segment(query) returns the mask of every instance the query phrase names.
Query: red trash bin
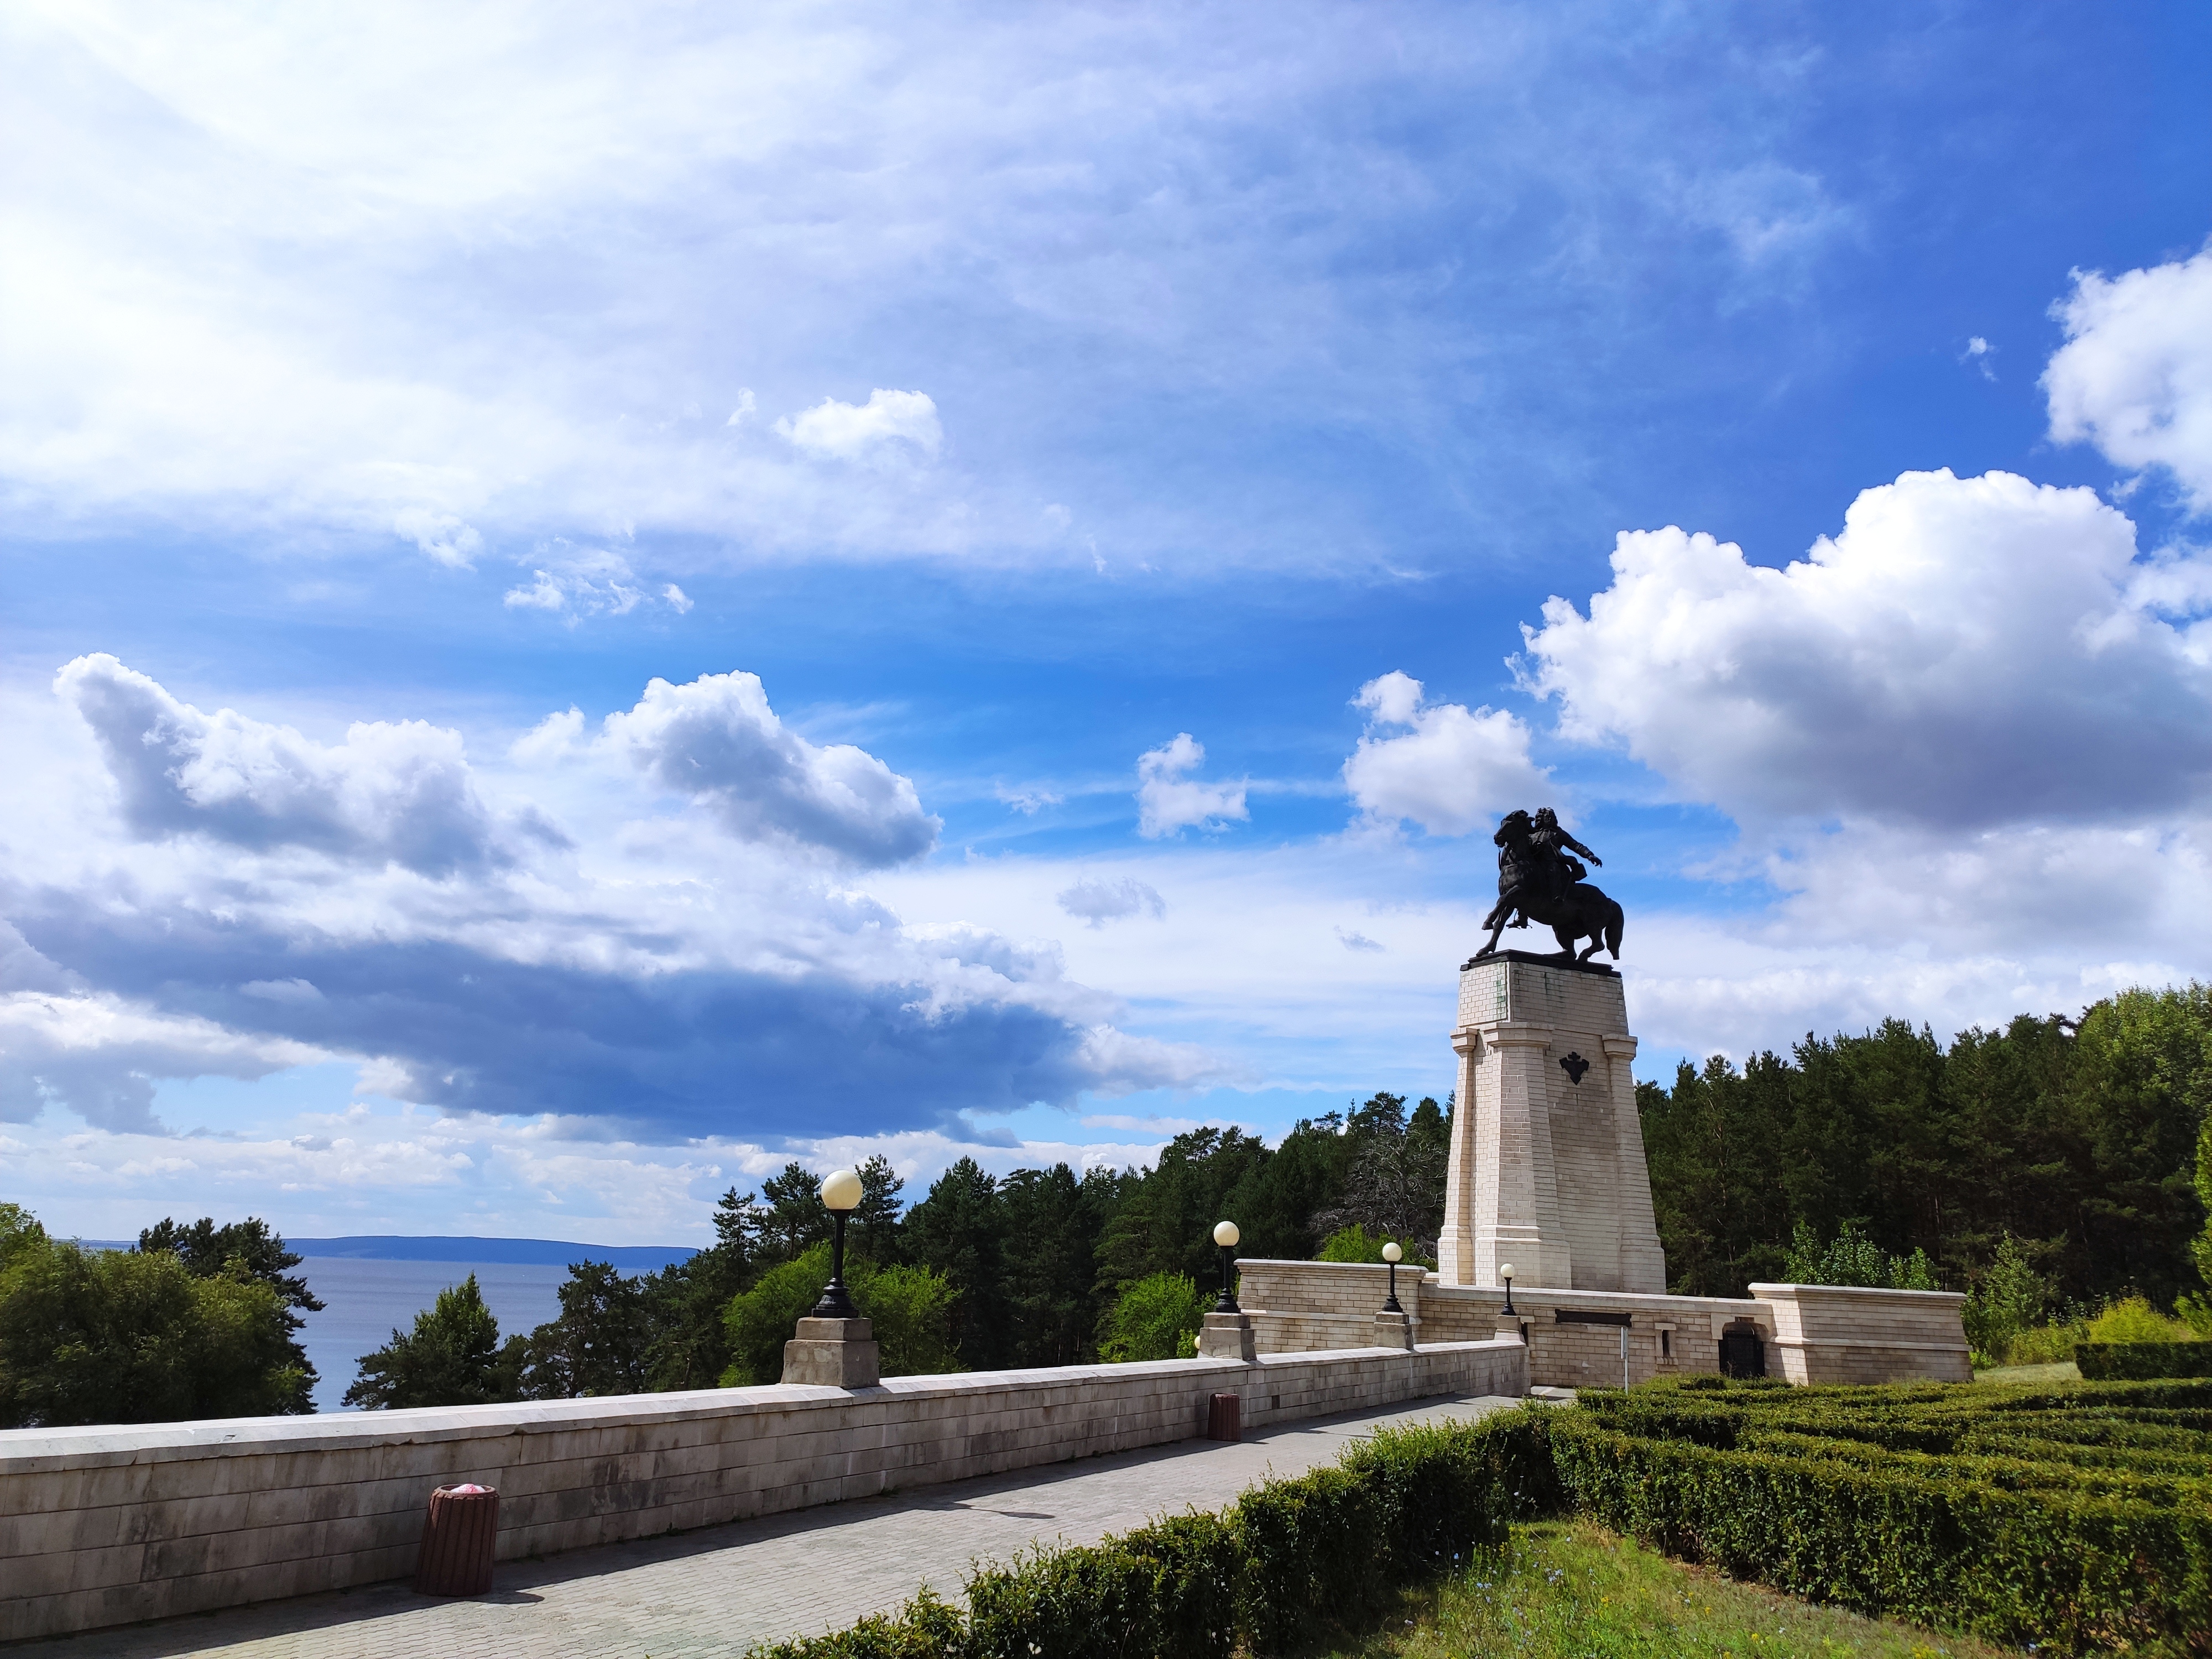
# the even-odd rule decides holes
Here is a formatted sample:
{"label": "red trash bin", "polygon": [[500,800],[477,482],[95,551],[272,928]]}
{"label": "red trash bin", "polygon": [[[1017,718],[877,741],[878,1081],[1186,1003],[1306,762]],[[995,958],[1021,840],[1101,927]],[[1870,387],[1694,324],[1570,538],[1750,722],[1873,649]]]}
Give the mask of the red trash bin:
{"label": "red trash bin", "polygon": [[413,1586],[416,1592],[436,1595],[459,1596],[486,1595],[491,1589],[498,1517],[498,1492],[474,1483],[437,1489],[432,1493]]}
{"label": "red trash bin", "polygon": [[1210,1397],[1207,1436],[1210,1440],[1235,1443],[1241,1441],[1241,1395],[1232,1392],[1215,1393]]}

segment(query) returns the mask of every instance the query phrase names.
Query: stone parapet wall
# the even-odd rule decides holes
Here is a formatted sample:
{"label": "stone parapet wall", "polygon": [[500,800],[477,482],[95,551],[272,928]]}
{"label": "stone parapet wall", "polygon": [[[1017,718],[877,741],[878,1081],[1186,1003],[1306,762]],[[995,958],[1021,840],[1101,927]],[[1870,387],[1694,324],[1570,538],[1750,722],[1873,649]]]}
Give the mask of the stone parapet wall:
{"label": "stone parapet wall", "polygon": [[[1718,1373],[1720,1338],[1732,1327],[1753,1330],[1765,1346],[1768,1375],[1799,1382],[1971,1380],[1959,1294],[1755,1284],[1749,1300],[1550,1289],[1516,1284],[1513,1291],[1518,1323],[1529,1346],[1529,1382],[1544,1387],[1622,1386],[1621,1331],[1628,1331],[1626,1379],[1630,1385],[1657,1376]],[[1385,1299],[1388,1269],[1379,1265],[1277,1261],[1240,1261],[1240,1300],[1252,1318],[1262,1354],[1341,1343],[1371,1326]],[[1413,1317],[1416,1344],[1477,1340],[1498,1329],[1505,1294],[1499,1289],[1448,1285],[1401,1267],[1396,1278],[1400,1304]],[[1628,1317],[1628,1324],[1577,1322],[1576,1314]]]}
{"label": "stone parapet wall", "polygon": [[894,1379],[868,1389],[780,1386],[523,1404],[117,1427],[0,1431],[0,1642],[70,1632],[404,1577],[412,1571],[430,1491],[472,1480],[501,1491],[501,1558],[537,1555],[1191,1437],[1203,1432],[1211,1395],[1238,1392],[1245,1424],[1258,1426],[1443,1395],[1525,1395],[1528,1354],[1517,1342],[1496,1340],[1407,1352],[1376,1348],[1371,1311],[1358,1343],[1344,1352],[1299,1352],[1248,1364],[1201,1360]]}
{"label": "stone parapet wall", "polygon": [[1820,1383],[1905,1380],[1967,1381],[1972,1377],[1971,1357],[1962,1325],[1963,1295],[1953,1292],[1893,1291],[1851,1287],[1753,1284],[1749,1289],[1775,1309],[1780,1364],[1770,1367],[1793,1382]]}

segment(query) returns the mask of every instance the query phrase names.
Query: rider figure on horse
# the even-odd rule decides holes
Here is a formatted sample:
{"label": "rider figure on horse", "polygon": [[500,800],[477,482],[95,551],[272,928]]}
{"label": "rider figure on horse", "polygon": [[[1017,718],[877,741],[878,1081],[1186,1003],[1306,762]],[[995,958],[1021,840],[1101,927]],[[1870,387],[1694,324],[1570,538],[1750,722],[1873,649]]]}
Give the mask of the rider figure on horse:
{"label": "rider figure on horse", "polygon": [[[1602,860],[1562,827],[1553,809],[1546,806],[1533,816],[1518,809],[1505,815],[1493,839],[1499,850],[1498,900],[1482,924],[1490,936],[1466,968],[1496,952],[1509,916],[1514,927],[1525,927],[1533,921],[1549,926],[1562,948],[1554,961],[1583,966],[1602,947],[1618,961],[1624,920],[1620,904],[1584,879],[1589,872],[1575,854],[1601,866]],[[1575,946],[1587,938],[1589,947],[1577,955]]]}
{"label": "rider figure on horse", "polygon": [[1561,826],[1552,806],[1539,809],[1533,820],[1525,810],[1516,809],[1505,815],[1493,839],[1499,848],[1499,895],[1498,903],[1482,926],[1496,928],[1500,917],[1518,911],[1510,925],[1518,929],[1528,926],[1528,905],[1562,900],[1568,890],[1588,876],[1588,870],[1571,854],[1579,854],[1601,867],[1602,860]]}
{"label": "rider figure on horse", "polygon": [[1530,840],[1553,871],[1553,897],[1563,896],[1567,888],[1587,878],[1588,870],[1571,854],[1578,854],[1601,868],[1603,860],[1561,826],[1552,806],[1546,806],[1536,812]]}

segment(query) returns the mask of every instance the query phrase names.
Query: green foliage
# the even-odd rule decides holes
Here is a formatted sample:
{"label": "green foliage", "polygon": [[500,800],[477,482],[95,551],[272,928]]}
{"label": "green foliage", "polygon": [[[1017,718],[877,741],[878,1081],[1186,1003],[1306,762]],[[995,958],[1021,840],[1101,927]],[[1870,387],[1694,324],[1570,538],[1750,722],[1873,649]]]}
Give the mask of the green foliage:
{"label": "green foliage", "polygon": [[1195,1352],[1195,1339],[1201,1328],[1209,1302],[1188,1277],[1177,1273],[1155,1273],[1128,1285],[1116,1299],[1100,1326],[1099,1353],[1103,1360],[1115,1363],[1170,1359]]}
{"label": "green foliage", "polygon": [[1328,1262],[1381,1263],[1383,1260],[1382,1251],[1383,1244],[1389,1241],[1386,1236],[1369,1233],[1363,1224],[1356,1223],[1341,1228],[1328,1236],[1315,1259]]}
{"label": "green foliage", "polygon": [[1795,1224],[1792,1244],[1783,1269],[1785,1282],[1810,1285],[1933,1291],[1940,1289],[1926,1251],[1916,1248],[1909,1257],[1887,1254],[1863,1234],[1858,1220],[1846,1218],[1834,1240],[1824,1247],[1812,1227],[1802,1219]]}
{"label": "green foliage", "polygon": [[[953,1285],[943,1274],[916,1264],[880,1268],[865,1261],[848,1260],[847,1285],[859,1313],[871,1321],[884,1376],[939,1374],[961,1370],[952,1336]],[[831,1246],[819,1243],[794,1261],[772,1268],[750,1290],[732,1299],[725,1317],[730,1364],[721,1381],[725,1387],[775,1383],[782,1377],[783,1345],[795,1334],[796,1322],[817,1301],[830,1276]]]}
{"label": "green foliage", "polygon": [[937,1375],[962,1370],[951,1328],[957,1294],[949,1278],[921,1264],[904,1264],[879,1268],[860,1261],[849,1275],[851,1294],[862,1316],[869,1319],[878,1346],[883,1376]]}
{"label": "green foliage", "polygon": [[344,1395],[344,1404],[374,1409],[484,1404],[520,1398],[520,1385],[511,1360],[503,1364],[497,1322],[484,1303],[474,1273],[461,1285],[441,1290],[432,1308],[418,1313],[410,1334],[393,1329],[390,1343],[360,1359],[357,1376]]}
{"label": "green foliage", "polygon": [[793,1261],[817,1242],[826,1240],[831,1230],[830,1214],[818,1196],[821,1176],[793,1160],[776,1176],[763,1182],[762,1191],[766,1207],[757,1220],[757,1250],[764,1261]]}
{"label": "green foliage", "polygon": [[1542,1413],[1516,1411],[1480,1422],[1378,1435],[1346,1455],[1340,1466],[1256,1486],[1224,1513],[1174,1516],[1094,1546],[1035,1550],[1007,1567],[980,1566],[967,1583],[968,1615],[926,1594],[896,1615],[865,1620],[848,1631],[755,1649],[750,1659],[1209,1659],[1310,1647],[1316,1634],[1339,1630],[1370,1610],[1392,1587],[1425,1580],[1501,1536],[1508,1520],[1559,1501],[1550,1477]]}
{"label": "green foliage", "polygon": [[1195,1514],[1166,1519],[1091,1547],[1041,1549],[1021,1558],[1010,1568],[982,1567],[967,1584],[970,1613],[961,1652],[975,1659],[1117,1659],[1173,1655],[1195,1659],[1229,1659],[1237,1630],[1234,1601],[1238,1565],[1237,1530],[1218,1515]]}
{"label": "green foliage", "polygon": [[2212,1486],[2117,1471],[2102,1456],[2075,1462],[2074,1445],[2151,1440],[2196,1456],[2212,1449],[2212,1384],[2181,1383],[1802,1389],[1650,1385],[1630,1394],[1585,1393],[1577,1411],[1553,1419],[1550,1441],[1559,1476],[1582,1511],[1662,1549],[1808,1597],[2075,1653],[2121,1647],[2185,1653],[2212,1620]]}
{"label": "green foliage", "polygon": [[298,1338],[304,1323],[301,1313],[321,1311],[325,1304],[312,1294],[304,1278],[288,1272],[302,1260],[258,1217],[217,1227],[212,1218],[203,1218],[187,1226],[168,1218],[142,1231],[136,1249],[142,1253],[161,1251],[173,1255],[197,1278],[241,1277],[265,1285],[277,1296],[287,1334],[288,1363],[298,1376],[294,1395],[283,1408],[286,1413],[306,1413],[313,1411],[313,1391],[319,1376]]}
{"label": "green foliage", "polygon": [[949,1168],[906,1218],[905,1243],[909,1255],[961,1287],[962,1294],[952,1315],[954,1340],[964,1369],[1002,1369],[1012,1354],[1008,1307],[1010,1298],[1002,1196],[998,1182],[971,1158],[963,1158]]}
{"label": "green foliage", "polygon": [[1424,1614],[1343,1650],[1375,1659],[1468,1659],[1468,1656],[1511,1656],[1513,1659],[2019,1659],[2014,1652],[1947,1632],[1939,1638],[1917,1626],[1867,1620],[1843,1609],[1820,1607],[1684,1566],[1587,1521],[1522,1523],[1504,1546],[1479,1552],[1466,1570],[1407,1610]]}
{"label": "green foliage", "polygon": [[747,1659],[957,1659],[968,1651],[966,1622],[961,1613],[926,1586],[896,1614],[874,1614],[847,1630],[755,1646],[748,1651]]}
{"label": "green foliage", "polygon": [[745,1289],[753,1279],[753,1220],[759,1212],[753,1194],[739,1194],[732,1186],[718,1201],[713,1218],[716,1243],[687,1259],[645,1277],[641,1286],[647,1335],[643,1357],[647,1389],[660,1391],[714,1387],[730,1363],[723,1316],[731,1300]]}
{"label": "green foliage", "polygon": [[[838,1635],[764,1650],[762,1659],[1206,1659],[1311,1650],[1371,1617],[1403,1587],[1472,1565],[1461,1587],[1487,1593],[1510,1567],[1500,1556],[1511,1524],[1577,1510],[1660,1549],[1802,1597],[2066,1653],[2203,1654],[2212,1605],[2212,1382],[1809,1389],[1702,1378],[1621,1392],[1586,1391],[1574,1410],[1528,1407],[1480,1420],[1384,1432],[1348,1450],[1337,1466],[1253,1487],[1225,1515],[1181,1516],[1091,1547],[1042,1551],[971,1579],[969,1618],[933,1601]],[[1493,1623],[1513,1651],[1550,1651],[1519,1601]],[[1646,1652],[1644,1626],[1624,1629],[1623,1646],[1595,1646],[1595,1626],[1579,1616],[1574,1652]]]}
{"label": "green foliage", "polygon": [[2083,1343],[2075,1349],[2076,1363],[2084,1379],[2133,1379],[2212,1377],[2212,1342],[2195,1339],[2188,1341],[2159,1341],[2122,1343]]}
{"label": "green foliage", "polygon": [[2159,1315],[2142,1297],[2130,1297],[2111,1303],[2091,1321],[2087,1328],[2087,1341],[2098,1344],[2131,1344],[2177,1342],[2195,1340],[2195,1332],[2184,1322]]}
{"label": "green foliage", "polygon": [[643,1279],[623,1275],[607,1262],[574,1263],[558,1292],[560,1314],[536,1328],[520,1347],[522,1397],[545,1399],[628,1395],[644,1391],[649,1331]]}
{"label": "green foliage", "polygon": [[2191,1245],[2192,1256],[2199,1275],[2208,1285],[2212,1285],[2212,1109],[2208,1109],[2203,1116],[2196,1148],[2193,1182],[2200,1208],[2206,1216],[2205,1224]]}
{"label": "green foliage", "polygon": [[1685,1294],[1740,1296],[1753,1280],[1784,1278],[1799,1224],[1831,1240],[1852,1219],[1887,1259],[1924,1250],[1938,1279],[1976,1285],[2009,1237],[2034,1271],[2048,1276],[2049,1302],[2091,1304],[2137,1291],[2161,1307],[2199,1285],[2191,1241],[2212,1252],[2204,1231],[2212,1194],[2197,1149],[2212,1100],[2212,988],[2195,984],[2157,992],[2134,990],[2095,1004],[2076,1022],[2021,1016],[1999,1031],[1967,1030],[1944,1049],[1929,1031],[1893,1020],[1858,1036],[1808,1037],[1786,1056],[1756,1054],[1739,1070],[1720,1059],[1679,1070],[1672,1089],[1644,1084],[1638,1094],[1670,1288]]}
{"label": "green foliage", "polygon": [[731,1364],[720,1381],[725,1387],[775,1383],[781,1376],[783,1345],[794,1336],[796,1322],[817,1302],[830,1277],[830,1245],[817,1244],[793,1261],[772,1267],[750,1289],[730,1302],[724,1318]]}
{"label": "green foliage", "polygon": [[174,1253],[92,1250],[51,1240],[27,1213],[11,1205],[0,1212],[0,1428],[144,1422],[283,1413],[300,1410],[304,1388],[279,1294],[234,1263],[210,1277],[196,1276]]}
{"label": "green foliage", "polygon": [[2005,1364],[2014,1339],[2034,1326],[2049,1307],[2052,1291],[2049,1280],[2035,1269],[2022,1243],[2008,1232],[2002,1237],[1991,1262],[1970,1290],[1962,1313],[1967,1339],[1978,1364],[1987,1366]]}
{"label": "green foliage", "polygon": [[1441,1229],[1449,1157],[1449,1120],[1436,1101],[1425,1097],[1408,1118],[1402,1097],[1380,1091],[1351,1113],[1346,1121],[1346,1170],[1341,1201],[1316,1216],[1316,1227],[1334,1232],[1356,1224],[1380,1238],[1397,1238],[1411,1253],[1430,1257]]}

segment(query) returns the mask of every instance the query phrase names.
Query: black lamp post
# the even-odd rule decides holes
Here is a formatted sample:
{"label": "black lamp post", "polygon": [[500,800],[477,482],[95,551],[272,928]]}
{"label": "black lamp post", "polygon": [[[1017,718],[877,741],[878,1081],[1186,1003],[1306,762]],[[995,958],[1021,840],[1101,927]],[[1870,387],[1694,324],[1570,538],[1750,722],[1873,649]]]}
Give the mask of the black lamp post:
{"label": "black lamp post", "polygon": [[842,1279],[846,1225],[849,1215],[860,1202],[864,1191],[858,1174],[850,1170],[840,1169],[824,1178],[819,1189],[822,1200],[832,1214],[834,1224],[832,1274],[818,1301],[811,1310],[808,1317],[847,1320],[860,1317]]}
{"label": "black lamp post", "polygon": [[1235,1315],[1241,1311],[1232,1292],[1233,1252],[1242,1236],[1235,1223],[1224,1220],[1218,1224],[1212,1232],[1212,1238],[1220,1249],[1222,1267],[1222,1285],[1219,1298],[1214,1309],[1214,1313]]}
{"label": "black lamp post", "polygon": [[1382,1250],[1382,1258],[1389,1267],[1389,1292],[1383,1312],[1402,1314],[1403,1310],[1395,1294],[1395,1267],[1402,1259],[1402,1249],[1395,1242],[1385,1243]]}
{"label": "black lamp post", "polygon": [[1510,1263],[1500,1264],[1498,1270],[1505,1289],[1505,1300],[1501,1312],[1504,1316],[1517,1317],[1518,1311],[1512,1304],[1511,1289],[1514,1269]]}

